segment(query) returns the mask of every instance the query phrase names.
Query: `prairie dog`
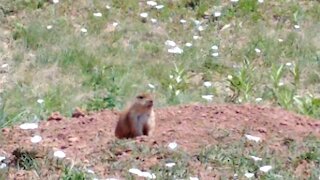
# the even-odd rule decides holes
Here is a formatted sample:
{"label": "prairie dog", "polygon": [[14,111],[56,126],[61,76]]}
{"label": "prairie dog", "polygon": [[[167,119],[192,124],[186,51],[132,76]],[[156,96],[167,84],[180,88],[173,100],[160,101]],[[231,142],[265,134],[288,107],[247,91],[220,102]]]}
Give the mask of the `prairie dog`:
{"label": "prairie dog", "polygon": [[155,127],[155,115],[153,109],[153,99],[151,95],[149,94],[144,93],[137,96],[136,96],[133,102],[130,107],[120,114],[118,122],[115,131],[115,136],[120,139],[125,138],[133,138],[139,136],[145,135],[147,136],[152,135],[153,132]]}

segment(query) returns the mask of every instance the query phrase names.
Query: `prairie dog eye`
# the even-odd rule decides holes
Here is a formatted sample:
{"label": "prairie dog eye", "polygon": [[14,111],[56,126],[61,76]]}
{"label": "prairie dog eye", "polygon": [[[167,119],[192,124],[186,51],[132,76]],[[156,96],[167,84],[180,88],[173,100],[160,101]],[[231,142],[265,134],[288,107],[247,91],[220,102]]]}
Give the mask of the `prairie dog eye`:
{"label": "prairie dog eye", "polygon": [[135,98],[139,99],[144,99],[144,97],[140,95]]}

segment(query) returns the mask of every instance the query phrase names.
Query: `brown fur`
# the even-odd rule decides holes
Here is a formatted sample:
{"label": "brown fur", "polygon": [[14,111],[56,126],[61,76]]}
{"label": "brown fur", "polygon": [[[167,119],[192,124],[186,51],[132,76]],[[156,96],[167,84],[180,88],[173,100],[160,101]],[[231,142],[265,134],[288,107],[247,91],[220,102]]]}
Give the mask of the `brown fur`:
{"label": "brown fur", "polygon": [[155,117],[153,109],[153,97],[149,94],[145,94],[145,93],[137,96],[131,106],[126,110],[120,114],[118,122],[115,131],[115,136],[120,139],[125,138],[135,138],[135,137],[144,135],[149,136],[153,133],[155,125]]}

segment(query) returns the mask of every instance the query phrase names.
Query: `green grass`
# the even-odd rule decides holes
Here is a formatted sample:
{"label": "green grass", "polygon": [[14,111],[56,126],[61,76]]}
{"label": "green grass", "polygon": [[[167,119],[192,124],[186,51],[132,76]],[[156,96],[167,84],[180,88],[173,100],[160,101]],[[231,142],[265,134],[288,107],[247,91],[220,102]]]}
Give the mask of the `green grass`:
{"label": "green grass", "polygon": [[[228,175],[237,174],[242,178],[246,172],[254,173],[257,178],[262,179],[273,179],[279,177],[286,179],[298,179],[306,176],[306,174],[296,174],[296,169],[298,165],[302,163],[302,161],[306,161],[310,164],[305,171],[310,173],[309,178],[314,178],[318,177],[319,172],[318,168],[319,164],[319,151],[315,147],[319,145],[319,140],[314,139],[313,137],[305,138],[305,142],[301,144],[296,144],[294,141],[287,144],[289,151],[288,155],[276,150],[271,150],[267,145],[251,144],[243,140],[233,143],[214,145],[203,148],[197,157],[200,162],[214,167],[218,167],[218,171],[222,174]],[[265,165],[271,165],[272,169],[269,173],[264,173],[259,170],[259,168]],[[263,159],[260,161],[255,161],[249,156],[255,156]]]}
{"label": "green grass", "polygon": [[[311,98],[313,102],[317,102],[319,94],[316,90],[319,77],[316,69],[311,67],[319,66],[319,42],[312,40],[319,26],[317,13],[320,5],[314,1],[296,1],[291,3],[270,1],[261,4],[253,0],[236,3],[218,1],[214,2],[215,7],[210,7],[209,1],[183,1],[178,3],[158,2],[164,4],[163,10],[150,9],[147,5],[140,5],[136,2],[122,3],[117,1],[95,2],[79,1],[78,3],[64,2],[53,4],[42,1],[21,1],[4,3],[4,9],[11,10],[18,17],[13,21],[8,21],[4,24],[11,30],[12,45],[10,49],[15,60],[9,63],[13,68],[12,79],[6,90],[6,100],[15,103],[7,103],[4,109],[8,117],[7,121],[21,113],[25,107],[42,119],[52,111],[59,111],[63,114],[70,115],[74,107],[78,106],[93,110],[108,108],[123,108],[124,100],[141,91],[151,91],[157,94],[157,106],[163,106],[197,101],[206,102],[201,98],[203,94],[202,79],[220,83],[222,87],[213,87],[214,102],[255,102],[255,98],[262,97],[264,102],[271,101],[284,108],[315,117],[319,117],[316,103],[303,104],[295,101],[296,94],[304,98]],[[191,19],[202,19],[202,15],[219,10],[222,12],[222,16],[202,23],[206,30],[197,33],[196,26]],[[176,41],[185,52],[180,55],[168,54],[164,42],[168,39]],[[150,17],[158,19],[158,24],[152,24],[149,19],[146,23],[141,22],[139,15],[142,12],[149,12]],[[39,115],[36,99],[45,98],[43,114]],[[210,47],[215,44],[219,46],[219,54],[217,58],[212,57]],[[288,62],[294,63],[294,67],[299,68],[296,73],[283,66]],[[234,93],[233,95],[217,90],[228,85]],[[173,80],[182,71],[183,81],[178,83]],[[190,72],[202,78],[194,84]],[[230,28],[218,33],[225,24],[233,24]],[[193,40],[192,36],[198,34],[202,35],[202,40]],[[185,26],[178,22],[181,17],[187,20]],[[193,48],[183,47],[186,42],[192,42]],[[274,84],[281,82],[286,82],[285,86],[280,88]],[[94,12],[101,12],[103,17],[94,17]],[[283,71],[279,74],[273,73],[280,66]],[[292,27],[297,23],[302,27],[296,30]],[[149,83],[156,85],[155,90],[148,87]],[[226,77],[231,74],[234,78],[231,82]],[[113,22],[120,23],[116,28],[112,27]],[[89,31],[85,34],[79,30],[85,28]],[[301,110],[309,105],[312,110]],[[256,48],[260,49],[262,53],[255,53]],[[313,96],[303,97],[308,92]],[[104,5],[112,6],[109,11]],[[49,24],[53,29],[46,29]],[[283,38],[283,43],[277,40]],[[49,73],[44,69],[51,69]],[[170,79],[169,75],[176,76]],[[17,97],[22,97],[16,102]],[[37,8],[37,12],[31,11]]]}
{"label": "green grass", "polygon": [[51,156],[49,151],[43,152],[43,149],[38,149],[36,146],[31,149],[25,149],[19,148],[14,150],[12,154],[13,158],[7,166],[6,168],[0,169],[0,179],[8,177],[9,174],[13,174],[17,171],[24,172],[32,172],[26,174],[28,178],[45,178],[52,179],[57,178],[65,180],[79,180],[91,179],[94,175],[89,173],[87,169],[69,162],[65,160],[58,159]]}
{"label": "green grass", "polygon": [[83,171],[75,169],[71,167],[65,167],[63,170],[63,172],[60,178],[63,180],[86,180],[88,177]]}
{"label": "green grass", "polygon": [[32,169],[39,170],[39,166],[36,160],[36,152],[34,151],[27,151],[19,149],[18,149],[11,153],[15,156],[15,160],[14,161],[17,167],[17,169],[31,170]]}

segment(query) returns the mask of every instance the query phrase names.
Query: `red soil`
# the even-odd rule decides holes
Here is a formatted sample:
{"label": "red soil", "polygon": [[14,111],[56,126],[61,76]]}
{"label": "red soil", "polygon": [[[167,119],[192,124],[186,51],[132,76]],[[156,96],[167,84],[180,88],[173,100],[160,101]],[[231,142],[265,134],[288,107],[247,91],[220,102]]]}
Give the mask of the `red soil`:
{"label": "red soil", "polygon": [[[242,138],[244,134],[248,134],[261,137],[263,141],[272,143],[276,149],[279,145],[286,137],[295,140],[300,140],[310,134],[320,138],[320,121],[315,120],[276,108],[265,107],[249,105],[213,105],[209,106],[199,105],[186,105],[182,106],[156,109],[156,117],[157,123],[154,137],[142,138],[151,144],[166,145],[171,142],[176,141],[179,147],[189,152],[193,152],[206,145],[215,144],[219,141],[219,137],[222,131],[226,131],[232,134],[231,139],[237,139]],[[19,147],[44,147],[50,149],[62,149],[66,154],[66,156],[78,162],[89,163],[93,154],[97,154],[107,148],[109,143],[115,139],[114,130],[117,119],[117,112],[105,110],[100,112],[90,113],[85,115],[79,111],[75,113],[73,118],[66,118],[56,114],[50,117],[48,121],[43,121],[39,124],[39,128],[34,130],[23,130],[16,126],[12,128],[3,129],[0,138],[1,144],[0,151],[0,155],[10,156],[13,150]],[[38,144],[32,144],[29,138],[34,135],[39,135],[44,139]]]}

